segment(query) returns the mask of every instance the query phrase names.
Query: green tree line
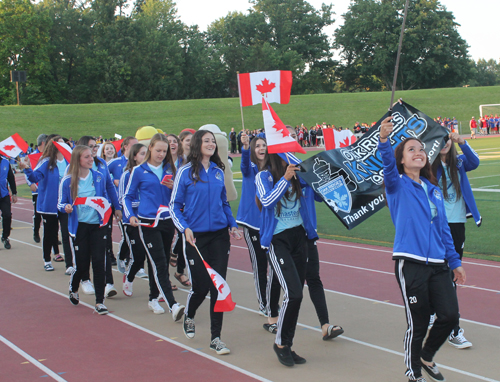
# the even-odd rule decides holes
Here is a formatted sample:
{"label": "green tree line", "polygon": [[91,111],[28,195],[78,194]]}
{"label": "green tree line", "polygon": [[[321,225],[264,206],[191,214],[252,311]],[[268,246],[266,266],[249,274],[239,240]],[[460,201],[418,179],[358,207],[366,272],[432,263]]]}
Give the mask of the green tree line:
{"label": "green tree line", "polygon": [[[21,102],[26,104],[119,102],[234,97],[238,95],[236,73],[281,69],[293,71],[293,94],[302,94],[382,90],[390,90],[405,0],[353,0],[344,18],[344,24],[330,37],[323,30],[334,23],[333,4],[323,4],[319,10],[304,0],[250,0],[247,13],[233,12],[211,23],[206,31],[184,24],[178,16],[175,3],[171,0],[136,0],[130,10],[125,0],[44,0],[36,3],[31,0],[0,0],[0,104],[15,104],[15,87],[10,82],[10,70],[27,70],[28,82],[21,85]],[[500,62],[482,60],[474,61],[468,56],[467,43],[460,37],[454,17],[436,0],[415,0],[410,4],[397,89],[410,89],[463,86],[484,86],[500,84]],[[340,58],[333,57],[334,48],[340,52]]]}

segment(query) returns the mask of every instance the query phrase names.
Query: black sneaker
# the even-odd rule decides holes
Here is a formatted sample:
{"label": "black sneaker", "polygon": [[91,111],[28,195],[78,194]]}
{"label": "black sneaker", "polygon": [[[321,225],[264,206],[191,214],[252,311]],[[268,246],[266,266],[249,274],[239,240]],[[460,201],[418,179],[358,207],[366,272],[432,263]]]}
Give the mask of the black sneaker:
{"label": "black sneaker", "polygon": [[276,343],[274,343],[273,348],[278,357],[279,362],[284,365],[290,367],[295,365],[295,362],[293,358],[291,350],[289,346],[284,346],[283,348],[279,348]]}
{"label": "black sneaker", "polygon": [[78,292],[69,292],[69,299],[72,304],[76,306],[77,305],[79,304],[79,296]]}
{"label": "black sneaker", "polygon": [[95,306],[95,312],[96,312],[100,315],[104,315],[108,314],[108,310],[106,306],[104,304],[100,303]]}
{"label": "black sneaker", "polygon": [[277,325],[276,323],[272,324],[267,323],[263,324],[263,328],[267,331],[273,334],[276,334],[277,332]]}
{"label": "black sneaker", "polygon": [[184,333],[188,339],[190,339],[194,338],[195,334],[195,324],[194,319],[188,318],[187,315],[184,315],[183,328]]}
{"label": "black sneaker", "polygon": [[430,366],[426,366],[421,358],[422,364],[422,368],[429,376],[432,380],[440,382],[445,380],[444,376],[441,374],[436,364],[434,363]]}
{"label": "black sneaker", "polygon": [[11,249],[11,245],[9,239],[7,238],[3,238],[3,236],[1,240],[4,245],[5,249]]}
{"label": "black sneaker", "polygon": [[427,382],[425,378],[421,376],[421,377],[416,378],[418,379],[409,379],[408,382]]}
{"label": "black sneaker", "polygon": [[304,364],[306,363],[306,359],[300,356],[293,351],[291,351],[292,357],[295,364]]}
{"label": "black sneaker", "polygon": [[33,239],[36,243],[40,243],[41,240],[39,234],[34,233],[36,234],[33,235]]}
{"label": "black sneaker", "polygon": [[230,349],[228,348],[227,347],[225,343],[221,341],[219,337],[217,337],[211,341],[210,345],[210,349],[215,351],[218,355],[225,355],[230,353]]}

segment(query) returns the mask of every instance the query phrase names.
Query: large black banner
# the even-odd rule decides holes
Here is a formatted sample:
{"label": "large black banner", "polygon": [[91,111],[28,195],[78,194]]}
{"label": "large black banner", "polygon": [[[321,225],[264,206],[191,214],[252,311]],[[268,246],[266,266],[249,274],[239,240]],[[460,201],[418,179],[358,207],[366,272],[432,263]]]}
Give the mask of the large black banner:
{"label": "large black banner", "polygon": [[[386,205],[384,196],[383,181],[383,168],[382,161],[378,148],[380,123],[388,116],[387,112],[377,123],[356,142],[351,146],[322,152],[306,160],[300,164],[301,170],[299,174],[319,195],[344,225],[349,229],[353,228],[381,209]],[[426,115],[405,102],[401,102],[395,105],[392,112],[394,129],[389,138],[393,149],[408,137],[417,137],[424,142],[426,152],[431,164],[438,155],[445,142],[444,138],[448,135],[448,131]]]}

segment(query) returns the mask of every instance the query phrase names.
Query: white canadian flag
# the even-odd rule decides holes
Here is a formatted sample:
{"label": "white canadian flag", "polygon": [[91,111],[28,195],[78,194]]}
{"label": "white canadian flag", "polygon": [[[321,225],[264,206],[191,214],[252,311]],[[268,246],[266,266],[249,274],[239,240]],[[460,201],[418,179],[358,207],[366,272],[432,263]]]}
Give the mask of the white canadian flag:
{"label": "white canadian flag", "polygon": [[272,103],[289,104],[292,84],[292,71],[282,71],[278,70],[274,71],[258,72],[238,74],[238,82],[241,107],[255,105],[261,103],[263,96],[268,103]]}
{"label": "white canadian flag", "polygon": [[234,310],[236,303],[232,302],[231,292],[229,286],[222,276],[216,272],[213,268],[211,268],[207,262],[203,260],[203,262],[216,289],[218,290],[217,300],[214,307],[214,312],[228,312]]}
{"label": "white canadian flag", "polygon": [[18,133],[16,133],[1,142],[0,143],[0,150],[3,155],[13,158],[16,158],[20,154],[27,151],[29,146],[21,137]]}
{"label": "white canadian flag", "polygon": [[108,200],[103,197],[96,196],[92,197],[77,197],[73,205],[86,205],[95,209],[99,214],[103,222],[101,226],[102,227],[108,224],[109,220],[111,216],[112,212],[111,206]]}

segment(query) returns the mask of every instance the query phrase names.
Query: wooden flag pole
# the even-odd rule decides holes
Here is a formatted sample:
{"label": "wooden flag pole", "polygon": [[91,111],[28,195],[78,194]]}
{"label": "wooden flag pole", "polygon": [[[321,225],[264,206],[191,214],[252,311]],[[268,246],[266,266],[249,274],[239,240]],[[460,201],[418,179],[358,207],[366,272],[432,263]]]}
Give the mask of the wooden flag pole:
{"label": "wooden flag pole", "polygon": [[401,30],[400,35],[398,48],[396,61],[393,80],[391,98],[389,110],[391,113],[392,109],[392,106],[394,102],[395,91],[397,80],[398,71],[400,58],[403,39],[407,14],[408,7],[409,3],[409,0],[406,0],[404,11],[403,21]]}
{"label": "wooden flag pole", "polygon": [[244,124],[243,109],[241,99],[241,95],[239,79],[239,71],[237,71],[237,77],[238,87],[240,103],[240,108],[242,123],[242,127],[243,131],[245,129]]}

